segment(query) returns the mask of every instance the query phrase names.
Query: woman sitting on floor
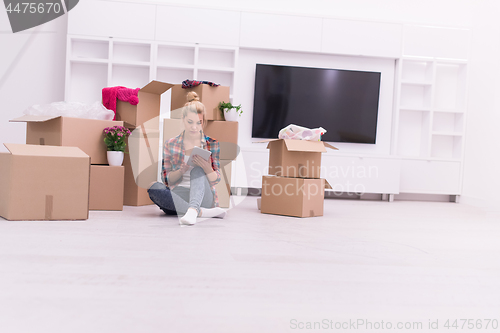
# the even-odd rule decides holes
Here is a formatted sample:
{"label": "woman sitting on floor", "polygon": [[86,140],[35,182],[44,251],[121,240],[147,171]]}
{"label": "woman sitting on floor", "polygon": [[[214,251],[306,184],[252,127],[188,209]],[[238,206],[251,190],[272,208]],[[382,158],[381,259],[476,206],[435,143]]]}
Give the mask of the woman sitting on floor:
{"label": "woman sitting on floor", "polygon": [[[219,205],[215,186],[221,179],[219,158],[220,150],[219,141],[204,135],[203,128],[206,124],[205,109],[195,92],[189,92],[188,101],[183,109],[182,117],[184,128],[183,132],[179,135],[166,141],[164,147],[164,152],[162,170],[162,177],[163,183],[157,182],[151,185],[148,191],[151,200],[167,214],[172,215],[179,215],[184,214],[180,219],[179,224],[190,225],[195,224],[197,217],[213,217],[224,218],[226,213]],[[194,147],[199,147],[210,151],[211,155],[208,161],[195,154],[192,159],[194,167],[186,164]]]}

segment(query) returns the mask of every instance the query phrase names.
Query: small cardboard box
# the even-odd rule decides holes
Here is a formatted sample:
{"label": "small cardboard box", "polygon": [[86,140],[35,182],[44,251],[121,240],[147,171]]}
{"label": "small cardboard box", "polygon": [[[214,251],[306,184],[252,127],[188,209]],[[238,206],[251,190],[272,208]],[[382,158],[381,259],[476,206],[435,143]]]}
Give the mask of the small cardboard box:
{"label": "small cardboard box", "polygon": [[337,148],[325,142],[320,141],[292,140],[277,139],[273,140],[266,140],[269,142],[267,147],[270,151],[269,160],[269,174],[272,175],[285,177],[316,178],[320,178],[321,164],[321,153],[326,152],[326,146],[337,151]]}
{"label": "small cardboard box", "polygon": [[[238,122],[214,121],[208,121],[204,131],[205,135],[217,140],[220,145],[220,153],[219,160],[234,160],[239,152],[239,148],[237,144],[238,140]],[[163,142],[164,142],[178,135],[185,129],[181,119],[163,119]]]}
{"label": "small cardboard box", "polygon": [[205,128],[204,127],[204,132],[206,135],[215,139],[220,142],[220,160],[235,160],[239,152],[238,139],[238,122],[222,121],[208,121]]}
{"label": "small cardboard box", "polygon": [[131,128],[131,134],[127,139],[127,152],[124,158],[125,175],[124,200],[124,205],[135,206],[149,205],[153,204],[149,197],[147,190],[151,182],[157,181],[158,175],[158,169],[159,165],[158,156],[160,145],[159,117],[155,117],[136,128]]}
{"label": "small cardboard box", "polygon": [[89,210],[100,210],[119,211],[123,210],[124,188],[124,166],[115,167],[117,166],[91,165],[90,172],[90,185],[89,206]]}
{"label": "small cardboard box", "polygon": [[66,146],[77,147],[90,156],[91,164],[107,164],[106,146],[104,142],[103,130],[107,127],[118,126],[123,126],[123,121],[111,121],[79,118],[55,116],[36,116],[26,115],[9,121],[14,122],[26,122],[27,126],[26,143],[32,145]]}
{"label": "small cardboard box", "polygon": [[200,99],[200,102],[205,106],[206,116],[208,120],[224,120],[221,112],[218,108],[219,103],[223,101],[229,103],[230,89],[228,86],[221,86],[215,87],[205,84],[201,84],[195,87],[189,88],[182,88],[182,84],[177,84],[172,87],[171,94],[171,111],[170,118],[177,119],[182,117],[182,107],[186,104],[188,92],[192,91],[196,92]]}
{"label": "small cardboard box", "polygon": [[135,128],[153,118],[159,117],[160,111],[161,94],[170,89],[174,85],[154,80],[139,90],[138,95],[139,103],[136,105],[132,105],[128,102],[117,100],[116,109],[116,120],[122,121]]}
{"label": "small cardboard box", "polygon": [[313,179],[267,176],[263,176],[262,185],[262,190],[260,208],[262,213],[291,216],[300,217],[307,217],[322,216],[323,214],[325,179]]}
{"label": "small cardboard box", "polygon": [[221,181],[215,186],[216,191],[218,196],[219,202],[220,207],[229,208],[230,206],[231,185],[232,167],[231,160],[220,160]]}
{"label": "small cardboard box", "polygon": [[65,147],[15,144],[4,144],[9,153],[0,153],[0,216],[8,220],[84,220],[88,218],[89,198],[89,185],[90,157],[77,147]]}

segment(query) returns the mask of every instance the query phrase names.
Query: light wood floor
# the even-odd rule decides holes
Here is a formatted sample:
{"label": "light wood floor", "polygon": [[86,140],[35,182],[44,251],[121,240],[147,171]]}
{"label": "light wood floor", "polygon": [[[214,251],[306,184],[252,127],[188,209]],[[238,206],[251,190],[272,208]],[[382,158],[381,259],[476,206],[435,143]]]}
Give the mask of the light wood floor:
{"label": "light wood floor", "polygon": [[[325,216],[305,219],[259,214],[255,197],[247,197],[222,220],[211,219],[190,227],[180,227],[175,217],[164,216],[155,206],[125,207],[124,212],[91,212],[89,220],[82,222],[11,222],[0,219],[0,332],[102,333],[115,332],[235,332],[355,331],[364,332],[382,332],[376,326],[391,324],[394,332],[428,332],[429,322],[438,322],[439,332],[462,331],[444,328],[446,321],[460,319],[483,319],[483,329],[463,331],[499,332],[500,328],[485,330],[486,319],[500,319],[500,213],[456,203],[431,202],[344,200],[325,200]],[[408,329],[396,330],[397,323],[405,324]],[[412,324],[422,322],[422,330]],[[344,325],[344,329],[335,329],[335,325]]]}

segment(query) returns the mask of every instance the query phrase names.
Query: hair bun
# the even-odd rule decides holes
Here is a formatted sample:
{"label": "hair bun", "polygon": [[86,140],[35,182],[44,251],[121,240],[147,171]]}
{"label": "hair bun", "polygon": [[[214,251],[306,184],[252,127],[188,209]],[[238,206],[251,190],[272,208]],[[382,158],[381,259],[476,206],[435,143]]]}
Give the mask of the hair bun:
{"label": "hair bun", "polygon": [[201,100],[199,98],[199,97],[196,92],[192,91],[187,94],[187,98],[188,102],[197,101]]}

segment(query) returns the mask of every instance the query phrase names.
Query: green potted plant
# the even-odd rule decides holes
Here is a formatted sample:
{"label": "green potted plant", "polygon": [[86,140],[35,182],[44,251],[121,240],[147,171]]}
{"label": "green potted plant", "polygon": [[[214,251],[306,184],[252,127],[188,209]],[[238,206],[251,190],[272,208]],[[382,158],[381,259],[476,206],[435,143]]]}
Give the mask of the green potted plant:
{"label": "green potted plant", "polygon": [[243,110],[241,110],[241,104],[237,106],[231,104],[233,103],[229,102],[225,103],[227,102],[221,101],[218,106],[223,115],[225,120],[228,121],[238,121],[238,117],[243,113]]}
{"label": "green potted plant", "polygon": [[108,127],[103,130],[104,142],[107,147],[107,152],[108,164],[111,166],[121,166],[123,162],[124,154],[126,146],[125,140],[131,133],[129,129],[122,126],[115,126],[111,127]]}

